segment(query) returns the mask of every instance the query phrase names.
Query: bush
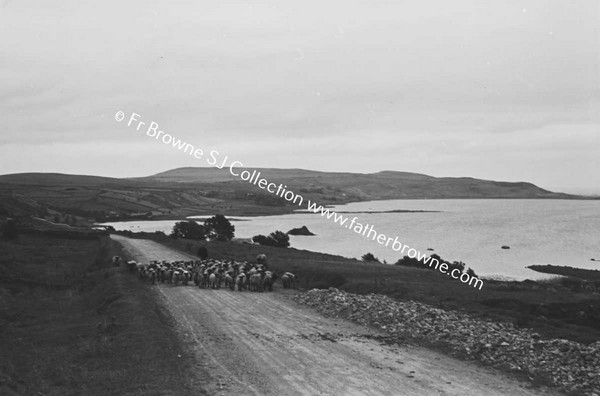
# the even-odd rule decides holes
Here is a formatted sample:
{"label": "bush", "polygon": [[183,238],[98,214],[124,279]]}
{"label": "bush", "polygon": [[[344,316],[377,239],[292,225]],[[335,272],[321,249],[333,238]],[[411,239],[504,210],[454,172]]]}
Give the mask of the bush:
{"label": "bush", "polygon": [[380,262],[378,258],[377,258],[371,253],[367,253],[361,257],[362,261],[367,262]]}
{"label": "bush", "polygon": [[[430,266],[417,258],[412,258],[408,256],[404,256],[404,257],[398,260],[394,265],[400,265],[412,267],[417,267],[424,268],[435,269],[435,266]],[[452,264],[444,260],[437,254],[432,254],[430,257],[431,260],[436,260],[440,263],[446,263],[450,268],[454,268]],[[464,270],[464,263],[461,263],[463,267]]]}
{"label": "bush", "polygon": [[280,231],[276,231],[272,233],[271,233],[269,237],[271,239],[276,243],[272,246],[279,247],[289,247],[289,236],[286,234]]}
{"label": "bush", "polygon": [[267,236],[261,235],[257,235],[252,238],[253,242],[257,243],[264,246],[283,247],[289,247],[289,236],[281,231],[276,231]]}
{"label": "bush", "polygon": [[398,260],[394,265],[399,265],[411,267],[423,267],[424,265],[423,263],[416,258],[412,258],[408,256],[404,256],[404,257]]}
{"label": "bush", "polygon": [[194,221],[182,221],[176,223],[173,227],[173,229],[170,235],[171,237],[198,240],[205,240],[207,235],[206,228]]}
{"label": "bush", "polygon": [[224,241],[231,240],[234,236],[235,228],[223,214],[218,214],[206,220],[202,226],[195,221],[185,221],[177,222],[174,226],[170,236],[174,238],[180,238],[196,240],[204,240],[208,239],[213,240]]}
{"label": "bush", "polygon": [[[436,270],[435,265],[429,265],[433,259],[437,260],[440,264],[444,263],[448,266],[447,273],[449,273],[456,269],[461,273],[465,272],[466,264],[464,262],[456,261],[451,263],[443,259],[437,254],[432,254],[430,257],[430,261],[426,264],[421,260],[417,258],[412,258],[408,256],[404,256],[403,258],[398,260],[394,265],[401,265],[411,267],[423,268],[425,269]],[[472,277],[477,277],[476,273],[472,268],[468,268],[466,272],[468,274]],[[439,264],[438,267],[439,270]]]}
{"label": "bush", "polygon": [[455,261],[452,263],[447,265],[449,266],[448,272],[452,272],[455,268],[456,269],[460,272],[463,273],[465,269],[465,263],[459,261]]}
{"label": "bush", "polygon": [[264,235],[260,234],[253,237],[252,236],[252,241],[261,245],[267,246],[271,246],[269,244],[268,238]]}
{"label": "bush", "polygon": [[234,236],[235,228],[225,216],[221,214],[218,214],[204,221],[204,228],[205,228],[207,237],[212,240],[224,241],[231,240]]}

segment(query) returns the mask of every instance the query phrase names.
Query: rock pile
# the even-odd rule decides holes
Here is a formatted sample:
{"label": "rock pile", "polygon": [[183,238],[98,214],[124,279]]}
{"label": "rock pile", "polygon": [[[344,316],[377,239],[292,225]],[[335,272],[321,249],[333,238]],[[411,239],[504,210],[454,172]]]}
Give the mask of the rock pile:
{"label": "rock pile", "polygon": [[600,341],[588,345],[561,339],[542,339],[540,335],[528,329],[520,329],[509,323],[498,323],[476,318],[467,314],[453,311],[447,311],[413,301],[401,302],[386,296],[374,294],[366,295],[355,295],[332,288],[328,290],[311,290],[296,297],[297,302],[314,307],[325,315],[345,318],[361,324],[373,326],[400,338],[408,337],[426,344],[448,348],[456,354],[466,358],[480,361],[493,366],[527,374],[531,380],[543,380],[566,391],[578,394],[600,396]]}

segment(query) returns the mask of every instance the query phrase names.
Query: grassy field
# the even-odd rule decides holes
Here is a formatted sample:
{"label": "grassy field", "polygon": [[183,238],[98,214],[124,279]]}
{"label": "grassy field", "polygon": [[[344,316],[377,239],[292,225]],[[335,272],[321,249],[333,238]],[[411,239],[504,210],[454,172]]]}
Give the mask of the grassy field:
{"label": "grassy field", "polygon": [[[168,312],[162,310],[152,289],[124,271],[110,266],[109,257],[120,252],[107,236],[73,238],[71,233],[56,232],[47,234],[39,232],[33,234],[23,233],[15,241],[0,241],[0,351],[0,394],[196,394],[202,394],[201,379],[208,374],[200,372],[190,373],[192,358],[177,338]],[[211,258],[253,261],[258,253],[267,253],[269,268],[279,273],[290,271],[298,274],[300,289],[336,287],[354,293],[382,293],[401,300],[415,300],[443,308],[465,311],[480,317],[510,322],[533,329],[546,337],[569,339],[585,343],[600,340],[599,283],[573,278],[565,278],[543,282],[512,282],[486,281],[482,290],[477,290],[436,272],[423,269],[368,263],[336,256],[289,248],[285,249],[228,242],[202,242],[174,239],[156,233],[133,236],[149,238],[194,255],[199,246],[206,246]]]}
{"label": "grassy field", "polygon": [[199,246],[206,246],[211,258],[255,261],[256,254],[267,253],[269,268],[279,273],[289,271],[299,275],[299,287],[303,289],[335,287],[355,294],[380,293],[402,300],[415,300],[442,308],[465,311],[480,317],[514,323],[520,327],[530,328],[547,337],[568,339],[588,343],[600,340],[600,283],[571,278],[564,278],[541,282],[526,281],[522,282],[509,282],[486,280],[482,290],[475,289],[437,272],[424,269],[362,262],[337,256],[290,248],[286,249],[229,242],[198,242],[174,239],[158,234],[139,235],[156,240],[166,245],[195,254]]}
{"label": "grassy field", "polygon": [[110,266],[110,257],[119,251],[108,237],[89,239],[70,239],[62,237],[23,234],[13,241],[0,241],[0,362],[0,395],[98,395],[203,394],[200,384],[194,384],[192,378],[201,378],[202,372],[193,377],[188,370],[192,358],[174,334],[171,317],[157,303],[153,292],[123,270]]}

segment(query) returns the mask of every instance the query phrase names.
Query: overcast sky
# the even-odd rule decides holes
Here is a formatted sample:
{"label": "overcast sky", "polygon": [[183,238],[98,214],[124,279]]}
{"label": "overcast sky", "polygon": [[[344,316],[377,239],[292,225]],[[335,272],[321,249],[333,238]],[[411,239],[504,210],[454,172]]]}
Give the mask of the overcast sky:
{"label": "overcast sky", "polygon": [[101,2],[0,0],[0,121],[0,173],[33,172],[57,172],[122,177],[147,175],[182,166],[207,166],[206,162],[195,159],[114,121],[115,111],[138,112],[144,121],[156,121],[162,130],[208,151],[214,148],[249,167],[302,168],[329,171],[375,172],[382,170],[410,171],[438,176],[465,176],[508,181],[529,181],[553,190],[600,193],[600,2],[595,0],[489,1],[476,0],[266,1],[106,1]]}

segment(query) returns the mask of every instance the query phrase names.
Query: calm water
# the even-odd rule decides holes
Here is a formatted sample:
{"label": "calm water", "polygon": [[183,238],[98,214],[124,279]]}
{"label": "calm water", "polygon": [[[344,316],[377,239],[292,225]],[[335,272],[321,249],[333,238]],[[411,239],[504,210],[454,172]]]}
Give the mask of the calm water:
{"label": "calm water", "polygon": [[[372,224],[377,231],[391,237],[397,236],[400,241],[425,253],[436,253],[448,261],[461,260],[482,276],[497,275],[519,279],[545,277],[524,267],[533,264],[547,264],[564,265],[592,269],[600,269],[600,262],[589,259],[600,260],[600,201],[538,200],[393,200],[364,202],[337,206],[333,210],[346,211],[430,210],[438,213],[360,213],[343,215],[350,218],[357,216],[362,224]],[[317,237],[291,236],[291,245],[296,248],[341,255],[347,257],[359,257],[368,252],[372,253],[382,261],[393,262],[400,258],[400,254],[316,214],[299,213],[291,215],[258,217],[244,217],[245,221],[234,221],[236,237],[251,237],[257,234],[267,234],[276,230],[287,231],[292,228],[306,225]],[[137,221],[131,222],[106,223],[122,230],[149,231],[161,230],[167,233],[171,231],[174,221]],[[509,250],[500,249],[502,245],[510,246]],[[426,249],[433,248],[433,252]]]}

